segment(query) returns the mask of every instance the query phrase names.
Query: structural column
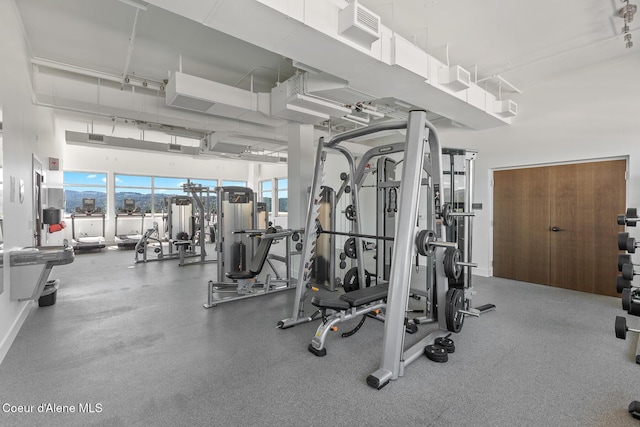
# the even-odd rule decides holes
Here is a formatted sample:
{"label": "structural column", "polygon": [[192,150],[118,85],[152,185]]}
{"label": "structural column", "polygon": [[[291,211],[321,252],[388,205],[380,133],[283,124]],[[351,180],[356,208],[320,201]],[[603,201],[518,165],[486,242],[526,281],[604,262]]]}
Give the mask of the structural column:
{"label": "structural column", "polygon": [[306,216],[308,197],[308,190],[312,182],[314,166],[315,148],[317,141],[314,141],[314,130],[312,125],[304,124],[290,124],[288,128],[288,202],[289,206],[288,219],[288,227],[294,229],[303,227]]}

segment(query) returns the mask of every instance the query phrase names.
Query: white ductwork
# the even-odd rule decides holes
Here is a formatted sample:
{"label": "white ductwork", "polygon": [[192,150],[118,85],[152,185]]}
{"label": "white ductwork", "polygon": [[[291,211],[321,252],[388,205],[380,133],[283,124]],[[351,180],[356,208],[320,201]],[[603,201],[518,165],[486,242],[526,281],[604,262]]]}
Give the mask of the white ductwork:
{"label": "white ductwork", "polygon": [[[190,129],[196,129],[207,133],[220,131],[254,135],[259,137],[272,138],[276,135],[284,135],[285,121],[269,117],[258,111],[244,111],[238,118],[238,111],[232,106],[224,111],[217,111],[218,116],[166,106],[164,94],[132,87],[122,91],[118,84],[95,77],[39,67],[33,74],[34,90],[37,104],[73,111],[109,117],[120,117],[143,122],[156,123]],[[258,102],[267,102],[262,98],[257,95]]]}
{"label": "white ductwork", "polygon": [[380,17],[360,5],[357,0],[354,0],[339,12],[339,33],[350,40],[368,49],[371,48],[372,43],[380,39]]}
{"label": "white ductwork", "polygon": [[282,163],[287,161],[287,157],[277,156],[254,152],[247,146],[218,142],[214,143],[210,142],[215,138],[215,134],[209,135],[202,140],[200,146],[189,146],[173,143],[165,143],[129,138],[125,138],[94,133],[86,133],[70,131],[65,131],[66,143],[73,145],[90,146],[102,148],[112,148],[128,150],[176,154],[190,156],[209,155],[221,158],[256,161],[274,163]]}
{"label": "white ductwork", "polygon": [[85,133],[70,131],[66,131],[65,136],[67,144],[78,145],[91,145],[106,148],[114,148],[132,150],[139,150],[161,152],[166,153],[168,152],[193,156],[199,155],[199,151],[198,147],[191,147],[178,144],[169,144],[150,141],[118,137],[92,133]]}
{"label": "white ductwork", "polygon": [[351,113],[351,109],[344,106],[338,103],[316,97],[311,95],[305,90],[306,84],[306,74],[299,74],[294,76],[272,89],[271,98],[271,114],[275,117],[310,124],[319,124],[333,117],[340,117]]}
{"label": "white ductwork", "polygon": [[348,82],[351,90],[377,98],[393,97],[404,102],[451,119],[473,129],[484,129],[509,124],[511,120],[495,113],[493,103],[497,98],[471,81],[468,89],[456,91],[438,82],[439,70],[449,68],[445,64],[394,33],[391,29],[381,24],[379,28],[380,37],[367,48],[345,36],[341,30],[339,15],[351,4],[341,0],[287,0],[192,0],[186,8],[181,0],[149,0],[153,4],[265,49],[272,51]]}

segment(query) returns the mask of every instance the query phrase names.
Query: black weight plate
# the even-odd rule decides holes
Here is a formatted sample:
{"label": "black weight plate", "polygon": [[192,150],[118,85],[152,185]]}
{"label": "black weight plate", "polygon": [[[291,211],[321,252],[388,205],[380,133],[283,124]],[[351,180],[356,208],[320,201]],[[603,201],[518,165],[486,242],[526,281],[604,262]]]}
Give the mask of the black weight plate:
{"label": "black weight plate", "polygon": [[347,219],[352,221],[352,220],[356,219],[356,211],[354,205],[348,205],[345,210],[345,215]]}
{"label": "black weight plate", "polygon": [[628,311],[630,306],[631,300],[631,289],[629,288],[624,288],[622,292],[622,298],[621,298],[623,310]]}
{"label": "black weight plate", "polygon": [[624,264],[622,267],[622,277],[625,279],[629,280],[633,280],[634,276],[634,266],[631,264]]}
{"label": "black weight plate", "polygon": [[346,267],[346,263],[345,261],[341,261],[339,265],[340,269],[345,269]]}
{"label": "black weight plate", "polygon": [[617,240],[618,242],[618,246],[619,250],[627,250],[627,242],[629,238],[629,233],[627,232],[620,232],[619,231]]}
{"label": "black weight plate", "polygon": [[346,254],[343,252],[341,252],[339,256],[340,260],[343,261],[346,259]]}
{"label": "black weight plate", "polygon": [[435,339],[435,345],[438,345],[444,348],[449,353],[454,353],[455,351],[455,346],[454,341],[446,337],[440,337]]}
{"label": "black weight plate", "polygon": [[294,232],[291,236],[291,238],[294,242],[299,240],[300,238],[300,234],[298,232]]}
{"label": "black weight plate", "polygon": [[620,225],[625,225],[626,221],[626,219],[625,215],[618,215],[617,218],[617,224]]}
{"label": "black weight plate", "polygon": [[636,245],[636,239],[632,237],[631,237],[627,239],[626,246],[626,250],[630,253],[635,253]]}
{"label": "black weight plate", "polygon": [[297,242],[299,243],[296,243],[295,248],[297,251],[301,251],[303,248],[303,244],[301,242]]}
{"label": "black weight plate", "polygon": [[423,256],[431,256],[435,250],[435,246],[430,243],[436,240],[436,236],[434,231],[425,229],[420,231],[417,236],[415,241],[418,253]]}
{"label": "black weight plate", "polygon": [[626,324],[626,320],[625,318],[620,316],[616,316],[615,321],[615,329],[616,337],[620,339],[626,339],[626,335],[627,329]]}
{"label": "black weight plate", "polygon": [[460,313],[464,306],[464,290],[457,288],[452,288],[447,292],[448,294],[447,302],[445,309],[445,314],[447,327],[450,332],[458,333],[462,328],[464,321],[464,314]]}
{"label": "black weight plate", "polygon": [[425,354],[427,358],[435,362],[443,363],[448,361],[448,353],[446,349],[440,346],[436,345],[427,345],[424,350],[424,354]]}
{"label": "black weight plate", "polygon": [[451,205],[448,203],[444,203],[441,210],[441,215],[443,223],[445,226],[449,226],[453,224],[453,217],[451,217]]}
{"label": "black weight plate", "polygon": [[343,288],[345,292],[349,292],[354,291],[359,289],[359,284],[358,271],[357,267],[353,267],[347,271],[344,277],[343,282]]}
{"label": "black weight plate", "polygon": [[356,241],[354,237],[350,237],[345,241],[344,248],[344,252],[347,257],[352,259],[356,259],[357,257],[356,245]]}
{"label": "black weight plate", "polygon": [[461,252],[456,248],[447,248],[445,251],[444,264],[444,268],[446,276],[450,279],[454,280],[458,280],[462,273],[462,267],[457,264],[461,259]]}
{"label": "black weight plate", "polygon": [[625,264],[631,264],[632,260],[631,255],[625,254],[619,254],[617,258],[618,270],[618,271],[622,271],[622,266]]}

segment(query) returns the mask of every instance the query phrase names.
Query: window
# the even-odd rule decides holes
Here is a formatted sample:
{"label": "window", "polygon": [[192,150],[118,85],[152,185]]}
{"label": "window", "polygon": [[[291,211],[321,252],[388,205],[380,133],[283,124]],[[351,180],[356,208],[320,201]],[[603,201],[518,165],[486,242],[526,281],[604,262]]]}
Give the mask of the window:
{"label": "window", "polygon": [[124,199],[134,199],[136,207],[143,213],[151,213],[152,203],[152,192],[151,177],[147,176],[123,175],[115,174],[115,209],[117,211],[124,206]]}
{"label": "window", "polygon": [[165,209],[165,198],[169,198],[173,196],[184,196],[185,194],[182,187],[188,180],[184,178],[155,177],[153,180],[154,192],[154,213],[162,213]]}
{"label": "window", "polygon": [[259,200],[267,204],[267,211],[276,216],[288,213],[288,178],[279,178],[277,179],[260,181],[259,186]]}
{"label": "window", "polygon": [[190,183],[200,185],[204,188],[209,188],[208,196],[206,192],[201,195],[202,201],[206,212],[209,213],[217,209],[217,196],[215,190],[218,184],[218,180],[191,179]]}
{"label": "window", "polygon": [[276,179],[277,188],[278,210],[279,214],[288,212],[288,179],[286,178]]}
{"label": "window", "polygon": [[107,173],[83,172],[75,172],[65,171],[63,174],[63,184],[65,200],[65,214],[71,214],[75,212],[77,208],[82,208],[82,198],[94,198],[96,203],[96,208],[100,208],[106,212],[107,204]]}
{"label": "window", "polygon": [[273,195],[272,188],[273,187],[272,180],[267,180],[263,181],[260,181],[259,197],[260,201],[264,202],[266,204],[268,212],[273,212],[272,207],[272,199]]}

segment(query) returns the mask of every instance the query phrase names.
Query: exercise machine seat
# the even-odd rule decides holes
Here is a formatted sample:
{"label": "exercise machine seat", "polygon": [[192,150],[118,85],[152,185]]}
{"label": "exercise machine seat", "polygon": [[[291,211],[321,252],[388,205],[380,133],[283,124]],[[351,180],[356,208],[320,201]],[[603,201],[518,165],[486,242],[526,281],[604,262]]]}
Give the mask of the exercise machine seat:
{"label": "exercise machine seat", "polygon": [[324,298],[317,296],[313,296],[311,300],[311,304],[317,307],[322,308],[327,308],[340,311],[342,310],[346,310],[350,308],[350,304],[347,302],[340,299],[332,298]]}
{"label": "exercise machine seat", "polygon": [[[228,272],[225,275],[232,280],[244,280],[253,278],[260,273],[267,258],[273,239],[266,237],[261,238],[261,239],[255,254],[250,263],[248,271]],[[274,227],[270,227],[265,231],[265,235],[275,233],[276,229]]]}
{"label": "exercise machine seat", "polygon": [[388,293],[388,283],[366,288],[346,293],[340,296],[340,299],[349,303],[351,307],[355,307],[386,298]]}
{"label": "exercise machine seat", "polygon": [[346,310],[352,307],[357,307],[386,298],[388,293],[388,283],[366,288],[346,293],[340,296],[339,299],[331,298],[323,298],[315,295],[311,300],[311,303],[315,306],[321,308],[327,308],[335,310]]}

